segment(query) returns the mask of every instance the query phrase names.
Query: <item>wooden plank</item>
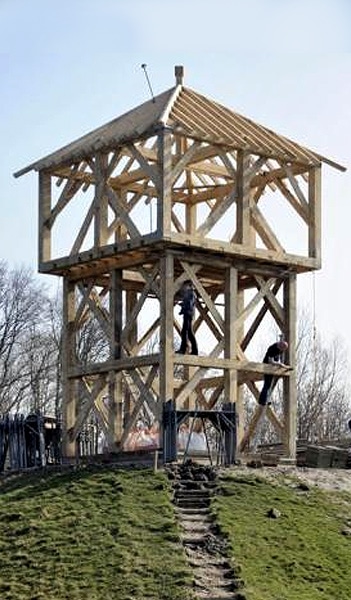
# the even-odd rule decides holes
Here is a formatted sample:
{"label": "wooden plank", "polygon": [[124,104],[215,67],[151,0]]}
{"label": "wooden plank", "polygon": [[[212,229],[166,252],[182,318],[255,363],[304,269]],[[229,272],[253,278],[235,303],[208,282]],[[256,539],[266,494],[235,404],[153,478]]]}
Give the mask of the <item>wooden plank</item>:
{"label": "wooden plank", "polygon": [[256,280],[258,290],[264,290],[264,301],[270,310],[272,315],[276,321],[280,330],[283,328],[284,320],[284,313],[283,309],[278,300],[276,294],[273,293],[271,289],[275,287],[275,281],[270,278],[270,284],[268,287],[265,280],[261,275],[254,276],[255,282]]}
{"label": "wooden plank", "polygon": [[309,202],[308,241],[308,248],[309,256],[314,257],[320,264],[321,260],[321,168],[314,168],[309,171],[309,186],[308,190]]}
{"label": "wooden plank", "polygon": [[160,173],[156,165],[151,164],[145,157],[144,155],[135,144],[129,144],[127,147],[130,152],[135,159],[140,165],[143,172],[146,178],[150,179],[158,190],[161,190],[162,186],[161,178]]}
{"label": "wooden plank", "polygon": [[78,191],[79,191],[83,184],[83,180],[75,180],[74,176],[74,172],[72,172],[72,176],[67,180],[63,189],[61,192],[60,196],[53,207],[47,222],[48,226],[52,227],[57,217],[66,207]]}
{"label": "wooden plank", "polygon": [[301,205],[305,212],[305,214],[308,214],[308,203],[305,196],[300,187],[297,178],[293,173],[290,167],[291,166],[285,165],[285,169],[288,176],[289,182],[291,185]]}
{"label": "wooden plank", "polygon": [[180,175],[186,168],[188,164],[191,160],[197,153],[197,151],[200,145],[199,142],[194,142],[192,146],[186,149],[180,159],[178,159],[176,163],[173,159],[172,173],[171,171],[171,182],[173,185]]}
{"label": "wooden plank", "polygon": [[[122,271],[118,269],[114,269],[111,273],[110,284],[109,306],[110,312],[110,333],[109,337],[110,349],[110,357],[113,361],[122,357],[122,339],[123,317],[123,276]],[[112,393],[116,393],[114,389]]]}
{"label": "wooden plank", "polygon": [[174,395],[173,389],[174,369],[174,364],[173,360],[174,352],[173,327],[174,293],[174,259],[171,253],[167,253],[161,258],[160,267],[161,293],[160,304],[160,372],[159,376],[160,380],[160,405],[159,410],[156,416],[160,421],[162,412],[162,404],[167,401],[173,399]]}
{"label": "wooden plank", "polygon": [[[225,287],[224,291],[225,301],[224,330],[224,357],[231,360],[236,358],[236,350],[238,342],[238,330],[236,318],[237,314],[238,275],[237,270],[231,267],[226,270]],[[226,403],[235,403],[237,398],[238,383],[237,368],[229,368],[224,370],[224,397]]]}
{"label": "wooden plank", "polygon": [[[254,336],[263,320],[268,310],[268,305],[264,304],[257,315],[247,331],[245,336],[240,346],[245,350]],[[276,296],[282,284],[282,280],[277,280],[272,288],[271,293]]]}
{"label": "wooden plank", "polygon": [[236,238],[239,244],[243,246],[252,246],[251,227],[251,208],[249,182],[247,175],[247,171],[249,163],[249,155],[247,152],[239,151],[237,153],[237,167],[236,192],[237,211]]}
{"label": "wooden plank", "polygon": [[118,196],[114,190],[110,186],[106,186],[106,191],[110,206],[120,220],[125,226],[128,233],[133,237],[140,241],[141,237],[140,232],[134,222],[130,217],[128,213],[128,210],[125,206],[124,201],[121,196]]}
{"label": "wooden plank", "polygon": [[158,167],[160,175],[159,192],[157,207],[157,234],[163,237],[168,237],[171,233],[172,211],[172,141],[170,131],[164,130],[158,135]]}
{"label": "wooden plank", "polygon": [[108,197],[106,193],[106,187],[108,163],[108,158],[107,154],[97,153],[94,163],[96,182],[94,218],[94,248],[98,249],[108,243]]}
{"label": "wooden plank", "polygon": [[75,441],[68,433],[73,430],[75,425],[77,406],[77,398],[75,392],[75,382],[70,379],[69,373],[75,366],[76,355],[75,350],[74,323],[75,317],[75,285],[66,278],[63,279],[63,317],[62,340],[62,408],[63,430],[62,453],[64,457],[73,458],[76,456],[76,445]]}
{"label": "wooden plank", "polygon": [[[78,284],[78,287],[84,295],[85,305],[88,309],[85,315],[85,320],[93,315],[94,315],[106,337],[109,339],[110,330],[109,321],[109,316],[106,310],[102,304],[101,304],[99,295],[96,292],[93,286],[91,286],[89,294],[86,294],[84,287],[80,284]],[[77,327],[81,326],[82,319],[80,319],[80,322],[74,324],[78,326]]]}
{"label": "wooden plank", "polygon": [[[296,378],[296,371],[292,370],[288,378],[283,380],[284,412],[284,421],[285,425],[284,440],[285,449],[288,457],[292,459],[296,458],[297,417],[297,401]],[[286,318],[284,334],[289,343],[288,354],[288,358],[289,364],[296,365],[296,297],[297,293],[296,288],[296,275],[292,273],[284,283],[284,310]]]}
{"label": "wooden plank", "polygon": [[258,208],[257,205],[253,204],[251,210],[251,222],[257,233],[260,237],[262,241],[266,246],[268,250],[271,250],[280,254],[284,254],[284,249],[279,240],[273,231],[265,218],[262,213]]}
{"label": "wooden plank", "polygon": [[77,256],[83,244],[85,238],[93,222],[95,211],[96,197],[95,199],[95,195],[84,218],[77,235],[72,246],[70,253],[71,256]]}
{"label": "wooden plank", "polygon": [[69,429],[69,436],[72,442],[75,442],[93,407],[94,407],[95,401],[98,396],[106,387],[106,379],[105,375],[100,375],[99,378],[94,381],[92,387],[91,387],[87,381],[81,380],[85,385],[85,391],[84,396],[85,400],[84,404],[79,406],[79,411],[76,417],[73,428]]}
{"label": "wooden plank", "polygon": [[237,200],[237,190],[233,188],[231,192],[224,198],[214,204],[209,214],[201,225],[197,229],[196,234],[206,236],[210,231],[217,223],[223,216],[227,211]]}
{"label": "wooden plank", "polygon": [[38,217],[39,221],[38,226],[38,253],[39,263],[45,262],[51,260],[51,227],[49,223],[51,212],[52,190],[52,183],[51,176],[45,173],[41,172],[39,174],[39,213]]}
{"label": "wooden plank", "polygon": [[254,434],[268,407],[258,405],[256,408],[253,416],[248,427],[247,428],[239,446],[239,451],[242,452],[245,450]]}
{"label": "wooden plank", "polygon": [[238,323],[244,323],[248,316],[264,298],[267,293],[270,289],[274,282],[274,278],[269,278],[266,282],[262,282],[262,284],[260,288],[255,295],[243,309],[240,315],[238,315],[237,320]]}
{"label": "wooden plank", "polygon": [[298,215],[299,215],[307,225],[308,222],[308,210],[304,207],[301,204],[286,186],[284,182],[277,179],[276,184],[278,188]]}

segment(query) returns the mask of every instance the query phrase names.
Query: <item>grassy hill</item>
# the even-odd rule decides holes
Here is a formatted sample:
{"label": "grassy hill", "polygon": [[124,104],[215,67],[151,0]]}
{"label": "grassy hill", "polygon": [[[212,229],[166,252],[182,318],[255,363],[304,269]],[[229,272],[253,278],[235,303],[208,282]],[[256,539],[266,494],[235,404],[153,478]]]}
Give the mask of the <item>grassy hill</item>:
{"label": "grassy hill", "polygon": [[240,566],[241,574],[246,586],[245,590],[248,600],[350,600],[351,596],[351,513],[351,493],[327,491],[303,484],[294,478],[279,476],[273,481],[267,481],[259,476],[237,476],[233,474],[223,481],[223,495],[218,496],[214,504],[214,510],[221,529],[228,537],[232,561]]}
{"label": "grassy hill", "polygon": [[[0,549],[1,555],[0,600],[190,600],[192,575],[178,537],[178,528],[171,503],[172,491],[165,473],[145,469],[120,469],[116,467],[102,466],[53,474],[38,474],[24,475],[3,480],[0,487]],[[234,469],[221,476],[221,492],[213,501],[213,511],[223,533],[228,539],[231,562],[239,567],[246,587],[241,591],[248,600],[349,600],[351,596],[351,504],[351,494],[343,492],[328,492],[300,485],[293,479],[276,478],[272,483],[252,474],[238,475]]]}
{"label": "grassy hill", "polygon": [[145,470],[125,470],[99,468],[67,473],[44,476],[31,475],[9,480],[1,485],[0,506],[0,537],[1,543],[0,600],[103,600],[186,599],[191,578],[178,538],[167,479],[164,475]]}

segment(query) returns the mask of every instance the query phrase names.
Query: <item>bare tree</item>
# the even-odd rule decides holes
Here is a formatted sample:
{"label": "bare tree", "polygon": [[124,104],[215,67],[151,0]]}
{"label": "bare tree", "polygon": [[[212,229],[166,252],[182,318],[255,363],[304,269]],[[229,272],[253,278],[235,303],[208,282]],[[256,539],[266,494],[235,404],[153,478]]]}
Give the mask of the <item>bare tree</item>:
{"label": "bare tree", "polygon": [[22,267],[11,271],[3,260],[0,264],[0,412],[6,412],[18,409],[28,396],[30,385],[30,381],[27,358],[28,342],[32,337],[34,333],[38,334],[45,325],[43,325],[43,309],[45,309],[46,299],[44,288],[34,277],[30,269]]}
{"label": "bare tree", "polygon": [[328,344],[324,343],[307,312],[302,312],[298,320],[297,369],[298,422],[298,437],[311,441],[318,441],[340,437],[345,431],[350,408],[348,377],[348,365],[347,354],[341,339],[335,338]]}

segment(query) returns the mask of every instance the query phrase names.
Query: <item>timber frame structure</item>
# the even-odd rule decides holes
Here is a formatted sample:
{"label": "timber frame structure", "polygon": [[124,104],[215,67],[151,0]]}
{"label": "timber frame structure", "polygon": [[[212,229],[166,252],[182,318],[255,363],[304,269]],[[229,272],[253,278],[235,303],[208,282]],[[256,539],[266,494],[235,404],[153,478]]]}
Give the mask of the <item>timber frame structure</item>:
{"label": "timber frame structure", "polygon": [[[288,364],[295,365],[296,275],[321,268],[321,163],[345,171],[344,167],[240,115],[183,85],[183,67],[175,67],[176,86],[16,173],[16,177],[35,169],[39,174],[39,272],[63,277],[63,401],[64,457],[75,457],[78,437],[92,410],[97,415],[105,434],[110,452],[121,450],[139,417],[146,414],[156,425],[161,423],[163,403],[172,399],[178,409],[215,409],[219,403],[236,403],[238,449],[243,451],[254,431],[262,409],[258,405],[245,432],[244,388],[257,400],[260,392],[257,384],[267,372],[282,378],[282,407],[277,413],[270,407],[264,410],[285,447],[286,458],[296,458],[296,372],[249,360],[249,351],[264,320],[270,317],[274,331],[289,340]],[[193,280],[198,296],[194,328],[200,344],[200,356],[175,354],[175,339],[181,328],[174,300],[185,279]],[[79,352],[79,334],[91,321],[100,329],[101,349],[84,359]]]}

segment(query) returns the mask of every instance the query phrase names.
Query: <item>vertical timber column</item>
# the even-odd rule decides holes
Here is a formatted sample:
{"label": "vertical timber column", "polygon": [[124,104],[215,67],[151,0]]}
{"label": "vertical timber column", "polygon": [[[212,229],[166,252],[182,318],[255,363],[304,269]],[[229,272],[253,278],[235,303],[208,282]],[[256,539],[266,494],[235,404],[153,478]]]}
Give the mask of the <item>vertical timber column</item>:
{"label": "vertical timber column", "polygon": [[296,293],[296,274],[291,274],[284,282],[284,295],[285,335],[289,342],[288,363],[295,368],[290,372],[288,377],[283,377],[284,418],[285,427],[284,438],[285,451],[288,459],[296,460],[297,411],[296,374]]}
{"label": "vertical timber column", "polygon": [[39,268],[42,263],[51,260],[51,227],[48,225],[51,213],[51,198],[52,194],[51,183],[51,175],[41,172],[39,174],[39,220],[38,243],[38,248]]}
{"label": "vertical timber column", "polygon": [[99,250],[104,245],[107,243],[108,235],[108,200],[106,192],[106,176],[108,165],[107,154],[98,153],[95,158],[94,169],[94,173],[96,181],[95,195],[94,246],[95,251]]}
{"label": "vertical timber column", "polygon": [[[225,329],[224,334],[225,340],[224,351],[224,358],[233,361],[236,359],[237,332],[237,303],[238,281],[238,273],[236,269],[232,267],[226,268],[225,289]],[[238,383],[237,367],[230,367],[224,371],[224,391],[226,403],[236,403]]]}
{"label": "vertical timber column", "polygon": [[239,150],[237,152],[237,176],[236,185],[237,207],[237,241],[244,246],[250,246],[252,242],[251,227],[251,212],[250,203],[251,199],[250,186],[250,182],[247,175],[247,169],[249,162],[249,155],[245,151]]}
{"label": "vertical timber column", "polygon": [[[174,281],[174,262],[173,255],[166,250],[165,254],[160,261],[160,365],[159,380],[160,384],[159,393],[160,394],[157,418],[161,424],[163,403],[173,398],[173,373],[174,369],[173,352],[173,313]],[[172,189],[172,141],[171,132],[163,127],[158,136],[158,165],[160,176],[160,188],[158,192],[157,215],[157,235],[164,239],[171,237]],[[159,438],[162,439],[162,431]]]}
{"label": "vertical timber column", "polygon": [[[187,234],[189,239],[191,240],[191,236],[195,235],[197,223],[197,206],[189,200],[185,205],[185,231]],[[197,395],[193,390],[189,395],[183,407],[193,411],[197,406]],[[196,368],[189,365],[184,365],[183,372],[185,381],[190,381],[195,374]],[[186,176],[186,181],[190,190],[192,187],[191,174],[187,171]],[[182,149],[184,155],[187,149],[187,141],[182,138]]]}
{"label": "vertical timber column", "polygon": [[157,227],[158,235],[162,237],[169,237],[171,233],[172,190],[172,141],[171,134],[167,129],[163,128],[158,137],[158,165],[160,174],[161,188],[158,192],[157,215]]}
{"label": "vertical timber column", "polygon": [[77,410],[77,404],[75,380],[69,377],[70,370],[74,367],[76,361],[75,340],[75,315],[76,311],[75,296],[75,284],[65,277],[63,283],[63,327],[62,362],[63,396],[62,410],[63,420],[63,456],[67,458],[74,458],[76,455],[76,440],[71,438],[70,433],[73,429],[76,422]]}
{"label": "vertical timber column", "polygon": [[[133,290],[126,290],[126,323],[130,323],[131,319],[131,315],[137,301],[137,292]],[[127,341],[130,347],[130,348],[134,348],[136,344],[137,340],[137,323],[136,318],[133,323],[130,327]],[[131,400],[131,393],[129,388],[125,389],[124,400],[125,403],[124,408],[124,412],[125,418],[127,421],[132,411]]]}
{"label": "vertical timber column", "polygon": [[[236,402],[236,415],[237,423],[236,421],[237,431],[237,444],[239,448],[245,432],[244,399],[244,387],[242,383],[238,388]],[[237,295],[236,314],[241,315],[244,310],[244,290],[238,288]],[[244,326],[244,321],[240,321],[239,327],[237,325],[236,336],[236,340],[237,344],[241,344],[244,338],[245,331]]]}
{"label": "vertical timber column", "polygon": [[163,403],[173,398],[174,392],[174,381],[173,340],[173,310],[174,304],[173,300],[174,294],[174,261],[173,256],[170,252],[166,252],[165,256],[161,258],[160,273],[161,279],[160,292],[161,312],[160,316],[161,320],[160,327],[160,402],[158,418],[160,419],[162,413]]}
{"label": "vertical timber column", "polygon": [[308,192],[310,212],[309,210],[309,236],[308,240],[309,246],[309,256],[315,258],[317,261],[317,267],[320,267],[321,263],[321,167],[315,167],[309,171],[309,187]]}
{"label": "vertical timber column", "polygon": [[[122,311],[123,311],[122,295],[123,289],[122,270],[116,269],[111,272],[110,297],[111,342],[110,353],[110,357],[113,362],[121,358]],[[122,380],[122,371],[111,370],[109,373],[108,382],[109,410],[108,416],[109,430],[109,439],[112,443],[111,451],[121,440],[123,429],[123,413]]]}

